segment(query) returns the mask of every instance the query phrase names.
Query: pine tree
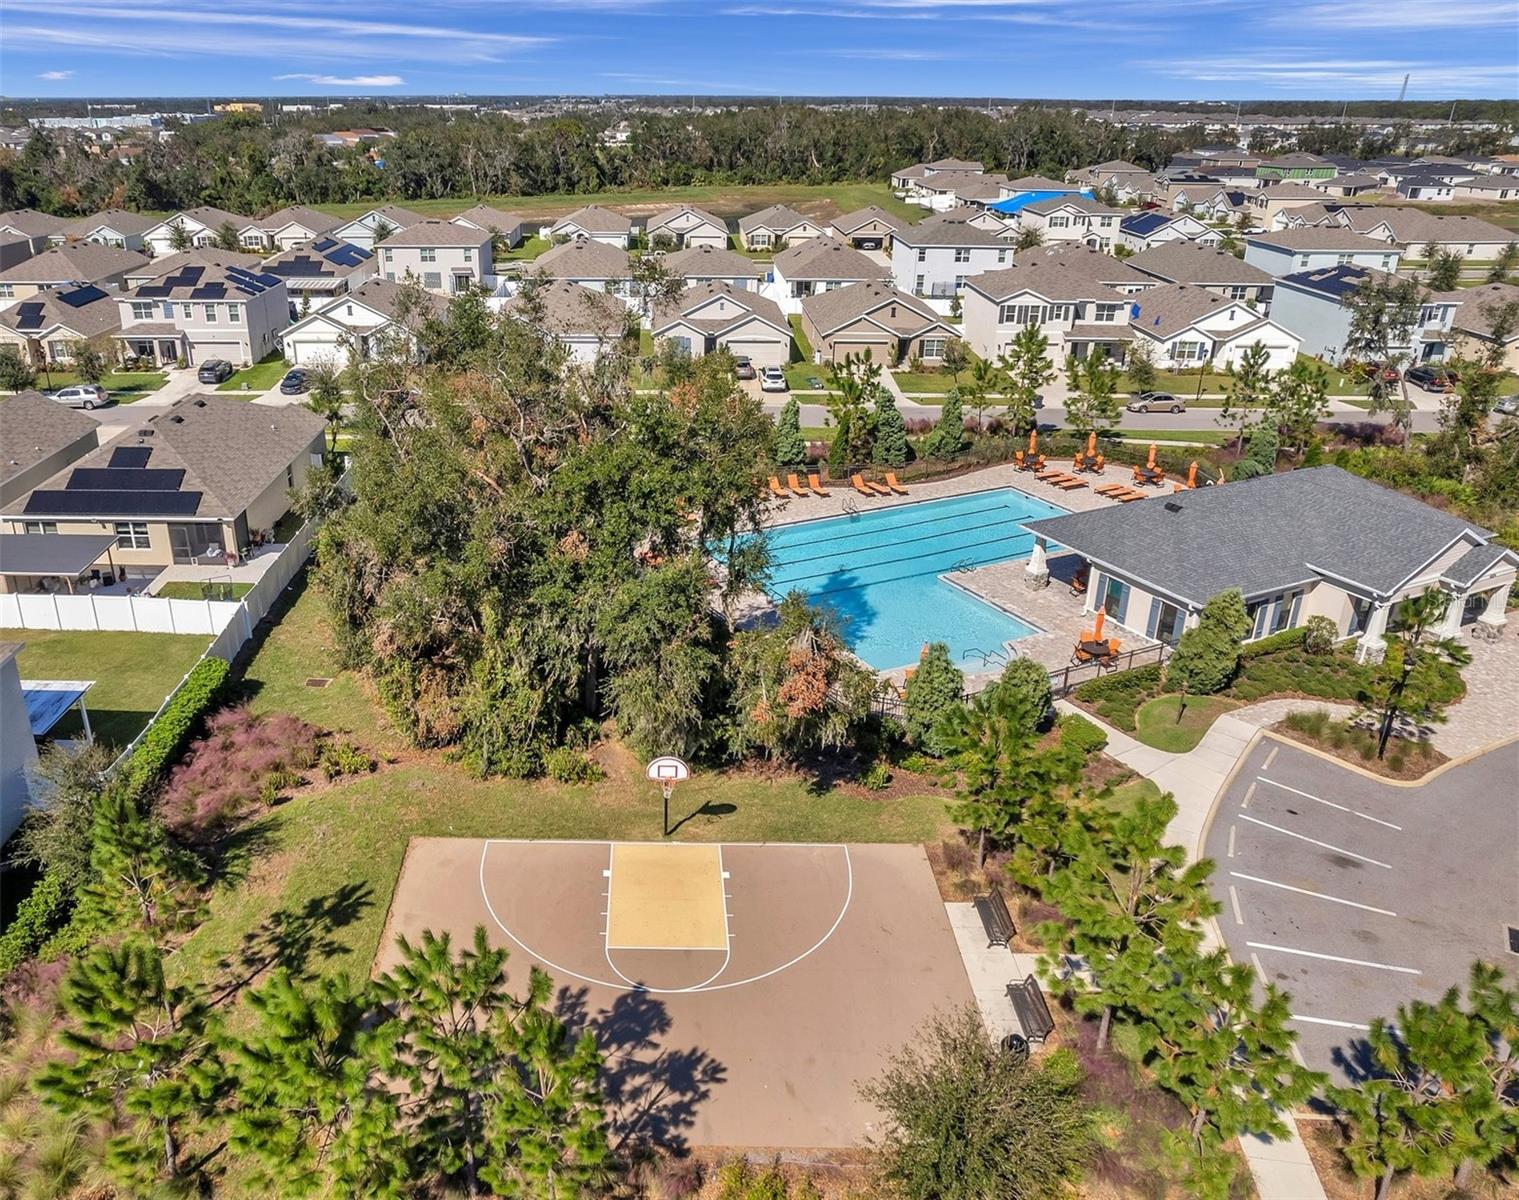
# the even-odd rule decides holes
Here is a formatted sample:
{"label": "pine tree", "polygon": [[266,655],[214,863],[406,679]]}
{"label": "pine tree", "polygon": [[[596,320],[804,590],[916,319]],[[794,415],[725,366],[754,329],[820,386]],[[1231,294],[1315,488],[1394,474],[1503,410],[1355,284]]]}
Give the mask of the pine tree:
{"label": "pine tree", "polygon": [[937,735],[937,727],[952,709],[963,704],[964,692],[964,674],[952,663],[947,646],[940,641],[929,645],[906,685],[904,721],[909,739],[927,753],[941,756],[945,750]]}
{"label": "pine tree", "polygon": [[924,456],[933,459],[946,459],[956,457],[965,447],[963,406],[960,391],[952,388],[946,395],[941,407],[939,420],[924,443]]}
{"label": "pine tree", "polygon": [[1083,436],[1091,431],[1104,429],[1118,420],[1120,410],[1116,393],[1118,371],[1102,353],[1094,351],[1081,360],[1072,355],[1067,358],[1066,372],[1070,393],[1066,403],[1067,423],[1072,430]]}
{"label": "pine tree", "polygon": [[62,1004],[72,1023],[58,1038],[70,1057],[49,1062],[34,1083],[43,1100],[63,1113],[114,1119],[122,1127],[108,1141],[106,1167],[125,1188],[146,1192],[157,1179],[179,1180],[187,1173],[181,1150],[185,1141],[212,1112],[224,1081],[224,1069],[214,1049],[217,1026],[209,1009],[187,989],[166,983],[160,949],[145,937],[134,935],[115,946],[100,946],[72,965],[61,990]]}
{"label": "pine tree", "polygon": [[1237,449],[1242,449],[1253,419],[1257,419],[1268,395],[1271,378],[1269,367],[1269,352],[1262,342],[1255,342],[1241,355],[1239,361],[1230,369],[1230,379],[1216,419],[1221,426],[1238,422]]}
{"label": "pine tree", "polygon": [[283,969],[247,997],[259,1025],[243,1039],[229,1040],[225,1051],[236,1080],[236,1107],[231,1120],[230,1147],[258,1164],[257,1180],[273,1194],[303,1196],[327,1192],[338,1197],[402,1197],[409,1194],[409,1139],[400,1120],[400,1097],[387,1084],[380,1067],[393,1024],[371,1030],[374,998],[367,988],[355,990],[341,977],[327,977],[304,989]]}
{"label": "pine tree", "polygon": [[[1034,875],[1014,861],[1021,882],[1038,890],[1071,924],[1041,927],[1040,934],[1050,949],[1039,962],[1056,991],[1071,996],[1079,1012],[1100,1015],[1097,1046],[1106,1046],[1115,1009],[1141,1015],[1149,1009],[1152,993],[1166,986],[1170,971],[1166,958],[1194,953],[1202,938],[1197,923],[1219,910],[1206,889],[1210,863],[1186,864],[1182,848],[1164,845],[1165,831],[1177,808],[1170,796],[1142,799],[1127,813],[1111,814],[1095,803],[1074,812],[1063,827],[1057,851],[1063,863],[1048,875]],[[1085,963],[1087,970],[1075,974],[1064,968],[1072,959]]]}
{"label": "pine tree", "polygon": [[1006,414],[1017,434],[1033,427],[1035,423],[1035,407],[1042,389],[1055,378],[1055,369],[1049,357],[1049,340],[1036,325],[1028,325],[1021,328],[999,365],[1006,380]]}
{"label": "pine tree", "polygon": [[1433,1147],[1414,1120],[1415,1104],[1409,1095],[1391,1079],[1374,1078],[1354,1088],[1334,1088],[1329,1091],[1330,1102],[1335,1106],[1348,1134],[1341,1150],[1351,1169],[1359,1178],[1377,1178],[1376,1200],[1387,1200],[1397,1172],[1424,1168]]}
{"label": "pine tree", "polygon": [[1442,637],[1439,631],[1451,601],[1451,594],[1438,587],[1431,587],[1424,593],[1401,601],[1398,628],[1389,632],[1386,653],[1357,699],[1379,718],[1378,759],[1383,757],[1400,716],[1410,716],[1422,723],[1443,722],[1445,705],[1460,698],[1459,668],[1471,662],[1471,654],[1458,639]]}
{"label": "pine tree", "polygon": [[199,865],[191,856],[169,845],[161,826],[142,811],[123,785],[108,786],[96,800],[92,828],[91,877],[80,890],[81,917],[86,924],[106,927],[135,926],[156,940],[190,922],[200,909],[197,888],[202,877]]}
{"label": "pine tree", "polygon": [[776,461],[782,467],[802,467],[806,460],[806,443],[801,433],[799,404],[794,396],[788,396],[777,419],[776,448]]}
{"label": "pine tree", "polygon": [[1262,415],[1263,422],[1269,423],[1278,431],[1280,438],[1296,450],[1301,450],[1311,438],[1316,424],[1328,416],[1328,372],[1321,366],[1306,359],[1300,359],[1274,376],[1270,392],[1266,395],[1266,410]]}
{"label": "pine tree", "polygon": [[897,467],[904,466],[908,459],[909,446],[905,425],[893,397],[882,387],[877,393],[875,407],[875,437],[873,449],[874,462],[884,466]]}

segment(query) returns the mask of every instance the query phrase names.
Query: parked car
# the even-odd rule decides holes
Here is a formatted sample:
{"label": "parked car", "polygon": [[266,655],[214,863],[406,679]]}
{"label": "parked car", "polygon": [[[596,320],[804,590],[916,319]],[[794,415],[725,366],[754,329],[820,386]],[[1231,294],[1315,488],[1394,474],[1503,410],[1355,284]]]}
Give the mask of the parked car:
{"label": "parked car", "polygon": [[759,372],[761,391],[788,391],[788,385],[783,371],[777,367],[765,367]]}
{"label": "parked car", "polygon": [[1403,377],[1409,382],[1425,390],[1448,393],[1454,390],[1457,380],[1456,375],[1447,369],[1429,365],[1416,365],[1407,369]]}
{"label": "parked car", "polygon": [[197,379],[199,383],[218,384],[230,378],[234,372],[232,364],[228,360],[212,359],[202,363],[197,372]]}
{"label": "parked car", "polygon": [[1519,416],[1519,395],[1509,395],[1501,398],[1493,405],[1492,413],[1503,416]]}
{"label": "parked car", "polygon": [[50,394],[52,399],[68,406],[90,410],[108,403],[109,399],[108,393],[103,387],[93,384],[81,384],[58,389]]}
{"label": "parked car", "polygon": [[308,390],[310,385],[306,372],[297,367],[287,372],[281,381],[279,388],[281,394],[288,395],[302,394]]}
{"label": "parked car", "polygon": [[735,356],[735,368],[737,378],[743,380],[756,378],[756,371],[749,356]]}
{"label": "parked car", "polygon": [[1186,410],[1185,402],[1171,393],[1155,391],[1138,393],[1126,406],[1127,411],[1139,413],[1161,412],[1180,413]]}

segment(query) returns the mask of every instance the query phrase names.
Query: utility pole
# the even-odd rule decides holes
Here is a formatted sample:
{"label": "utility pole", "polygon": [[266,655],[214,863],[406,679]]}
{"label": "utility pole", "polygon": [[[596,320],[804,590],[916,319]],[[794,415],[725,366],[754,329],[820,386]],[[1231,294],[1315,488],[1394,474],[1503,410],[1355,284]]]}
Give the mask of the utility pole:
{"label": "utility pole", "polygon": [[1406,73],[1400,91],[1397,102],[1401,103],[1405,101],[1411,73]]}

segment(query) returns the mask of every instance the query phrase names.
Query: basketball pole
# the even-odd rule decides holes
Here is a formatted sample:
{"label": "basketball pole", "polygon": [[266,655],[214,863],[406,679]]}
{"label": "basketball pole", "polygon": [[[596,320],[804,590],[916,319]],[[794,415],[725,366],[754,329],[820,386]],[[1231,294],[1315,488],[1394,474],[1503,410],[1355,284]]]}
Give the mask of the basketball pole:
{"label": "basketball pole", "polygon": [[670,836],[669,819],[669,804],[673,788],[669,781],[663,781],[661,786],[663,801],[663,815],[662,836],[666,837]]}

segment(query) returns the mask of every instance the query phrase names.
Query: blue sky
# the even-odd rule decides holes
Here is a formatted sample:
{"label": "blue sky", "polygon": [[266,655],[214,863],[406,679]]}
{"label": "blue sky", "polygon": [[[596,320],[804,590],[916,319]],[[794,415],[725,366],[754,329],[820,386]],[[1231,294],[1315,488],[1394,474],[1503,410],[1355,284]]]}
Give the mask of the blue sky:
{"label": "blue sky", "polygon": [[150,96],[458,93],[652,93],[1214,98],[1394,98],[1407,71],[1410,98],[1519,96],[1519,0],[410,0],[0,0],[0,91],[9,96]]}

